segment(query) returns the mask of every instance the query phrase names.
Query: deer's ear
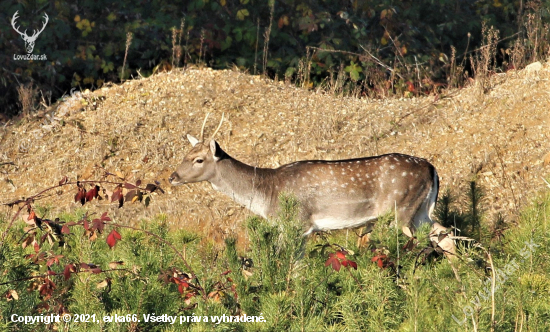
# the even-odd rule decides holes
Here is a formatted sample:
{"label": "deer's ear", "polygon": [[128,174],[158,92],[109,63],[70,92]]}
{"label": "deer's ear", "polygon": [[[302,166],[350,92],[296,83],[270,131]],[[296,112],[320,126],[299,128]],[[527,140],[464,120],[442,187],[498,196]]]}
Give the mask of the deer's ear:
{"label": "deer's ear", "polygon": [[187,138],[191,144],[193,148],[194,146],[195,148],[195,146],[199,141],[198,139],[188,134],[187,133]]}
{"label": "deer's ear", "polygon": [[224,152],[223,151],[219,145],[215,140],[211,140],[210,143],[210,148],[214,161],[218,161],[222,156]]}

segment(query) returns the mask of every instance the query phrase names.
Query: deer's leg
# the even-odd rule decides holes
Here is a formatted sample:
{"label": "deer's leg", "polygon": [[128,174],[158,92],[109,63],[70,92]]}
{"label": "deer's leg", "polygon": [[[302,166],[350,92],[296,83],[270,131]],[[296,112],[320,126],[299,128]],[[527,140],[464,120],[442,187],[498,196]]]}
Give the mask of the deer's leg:
{"label": "deer's leg", "polygon": [[377,219],[369,221],[365,226],[364,226],[360,229],[360,233],[357,242],[357,248],[366,247],[370,241],[370,235],[374,228],[375,223]]}

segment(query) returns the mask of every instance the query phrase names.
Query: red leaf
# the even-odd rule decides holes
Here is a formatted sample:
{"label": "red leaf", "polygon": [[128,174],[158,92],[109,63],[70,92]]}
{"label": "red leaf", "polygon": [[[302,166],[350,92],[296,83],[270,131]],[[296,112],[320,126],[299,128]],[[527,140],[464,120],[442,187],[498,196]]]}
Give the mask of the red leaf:
{"label": "red leaf", "polygon": [[103,221],[111,221],[111,218],[107,216],[107,212],[104,212],[100,218]]}
{"label": "red leaf", "polygon": [[129,189],[136,189],[138,188],[134,185],[127,182],[123,184],[124,188]]}
{"label": "red leaf", "polygon": [[50,298],[53,293],[53,291],[56,287],[54,283],[49,279],[45,277],[44,282],[39,288],[39,292],[41,296],[46,296],[46,298]]}
{"label": "red leaf", "polygon": [[68,182],[68,180],[67,176],[64,176],[59,182],[59,184],[60,186]]}
{"label": "red leaf", "polygon": [[121,240],[121,235],[115,230],[114,230],[110,233],[113,233],[114,237],[118,240]]}
{"label": "red leaf", "polygon": [[95,268],[90,269],[90,271],[94,274],[98,274],[102,272],[101,268],[97,267]]}
{"label": "red leaf", "polygon": [[80,201],[82,205],[84,205],[86,201],[86,191],[84,188],[80,187],[78,190],[78,192],[75,196],[75,202],[76,202]]}
{"label": "red leaf", "polygon": [[40,248],[37,242],[35,242],[34,245],[34,249],[35,253],[38,253],[39,252]]}
{"label": "red leaf", "polygon": [[137,180],[136,182],[136,186],[140,186],[141,184],[141,180]]}
{"label": "red leaf", "polygon": [[347,253],[344,251],[340,250],[336,252],[336,256],[340,259],[345,259]]}
{"label": "red leaf", "polygon": [[68,280],[70,277],[72,272],[75,272],[75,268],[74,264],[67,264],[64,269],[64,273],[63,271],[64,276],[64,280]]}
{"label": "red leaf", "polygon": [[64,256],[62,255],[57,255],[55,256],[50,258],[47,262],[47,266],[50,266],[54,264],[59,264],[59,258],[61,258]]}
{"label": "red leaf", "polygon": [[155,191],[156,189],[160,189],[159,188],[157,185],[153,184],[147,184],[146,188],[144,189],[147,191],[151,192],[151,193]]}
{"label": "red leaf", "polygon": [[116,244],[118,240],[121,240],[121,236],[120,235],[116,230],[112,230],[108,236],[107,237],[106,241],[110,248],[113,248]]}
{"label": "red leaf", "polygon": [[66,224],[62,226],[61,233],[63,234],[70,234],[70,230],[67,224]]}
{"label": "red leaf", "polygon": [[85,198],[86,202],[93,200],[95,198],[97,198],[99,191],[99,186],[96,185],[95,187],[91,189],[86,193]]}
{"label": "red leaf", "polygon": [[99,219],[95,218],[92,222],[93,227],[99,231],[101,233],[102,233],[105,225],[103,221]]}
{"label": "red leaf", "polygon": [[329,255],[329,259],[325,262],[325,266],[332,265],[332,268],[338,272],[340,270],[341,266],[341,264],[336,255],[337,254],[332,253],[330,254]]}
{"label": "red leaf", "polygon": [[343,260],[342,263],[345,267],[353,267],[356,271],[357,269],[357,263],[353,261],[347,260]]}
{"label": "red leaf", "polygon": [[117,187],[113,193],[111,197],[111,202],[114,202],[121,199],[123,197],[122,195],[122,191],[120,187]]}
{"label": "red leaf", "polygon": [[228,270],[224,272],[220,275],[226,275],[232,272],[230,271],[232,270]]}
{"label": "red leaf", "polygon": [[379,268],[384,268],[384,264],[385,260],[387,257],[387,255],[379,255],[372,258],[371,261],[374,262],[376,261]]}
{"label": "red leaf", "polygon": [[129,200],[131,202],[136,195],[138,195],[138,191],[136,190],[132,190],[130,191],[126,194],[125,199],[128,203]]}
{"label": "red leaf", "polygon": [[183,287],[180,283],[178,286],[178,290],[180,294],[183,294],[184,290],[183,291]]}
{"label": "red leaf", "polygon": [[36,218],[36,215],[34,211],[31,211],[27,219],[28,220],[32,220]]}

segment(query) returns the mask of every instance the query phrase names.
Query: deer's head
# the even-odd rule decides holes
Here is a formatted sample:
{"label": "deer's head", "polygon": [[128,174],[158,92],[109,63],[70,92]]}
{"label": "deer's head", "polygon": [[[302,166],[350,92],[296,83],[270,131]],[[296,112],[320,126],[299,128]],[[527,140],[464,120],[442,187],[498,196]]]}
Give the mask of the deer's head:
{"label": "deer's head", "polygon": [[182,162],[167,180],[173,185],[178,185],[211,180],[216,174],[216,163],[222,159],[225,153],[213,138],[219,130],[223,121],[223,115],[218,127],[210,139],[206,143],[203,139],[204,129],[208,115],[208,113],[202,125],[200,140],[188,134],[187,138],[193,147],[184,158]]}
{"label": "deer's head", "polygon": [[25,43],[25,48],[26,46],[27,53],[32,53],[35,45],[35,42],[37,38],[42,32],[47,24],[49,20],[48,14],[44,13],[44,18],[45,20],[42,27],[39,31],[35,30],[33,30],[33,35],[29,37],[26,33],[27,30],[23,31],[25,32],[20,32],[18,26],[16,26],[16,21],[18,17],[18,11],[16,11],[12,18],[11,22],[12,26],[16,32],[20,34]]}

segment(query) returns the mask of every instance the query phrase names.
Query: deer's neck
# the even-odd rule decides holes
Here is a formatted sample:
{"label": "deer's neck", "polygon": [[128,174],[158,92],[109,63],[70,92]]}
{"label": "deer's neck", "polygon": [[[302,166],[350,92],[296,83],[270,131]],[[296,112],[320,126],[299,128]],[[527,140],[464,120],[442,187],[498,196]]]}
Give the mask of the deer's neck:
{"label": "deer's neck", "polygon": [[266,218],[273,213],[272,202],[272,197],[277,196],[273,191],[274,189],[272,184],[274,170],[270,169],[255,167],[245,164],[233,158],[226,155],[223,159],[218,162],[218,170],[214,178],[210,180],[213,188],[225,194],[231,198],[236,202],[246,207],[254,213]]}

